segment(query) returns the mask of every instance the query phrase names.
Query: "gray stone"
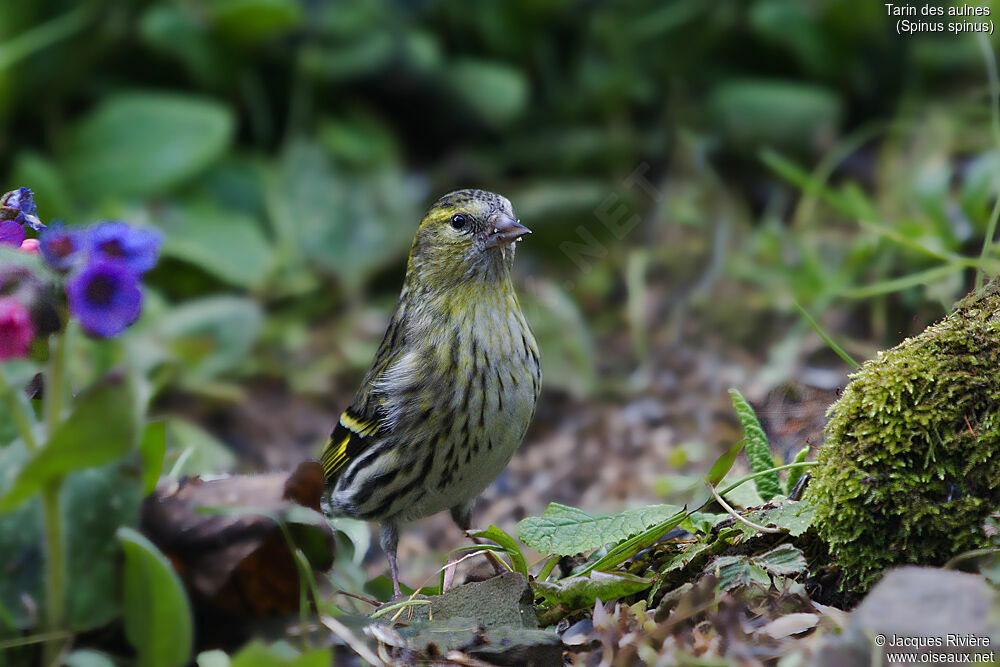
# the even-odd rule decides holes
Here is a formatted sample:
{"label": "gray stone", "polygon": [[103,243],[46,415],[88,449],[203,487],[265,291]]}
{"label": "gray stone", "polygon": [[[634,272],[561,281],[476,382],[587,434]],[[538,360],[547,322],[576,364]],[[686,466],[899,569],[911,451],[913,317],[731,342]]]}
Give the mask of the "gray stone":
{"label": "gray stone", "polygon": [[[916,661],[896,660],[893,665],[940,664],[963,664],[959,658],[964,655],[971,664],[979,656],[1000,653],[1000,630],[994,609],[1000,609],[997,592],[980,576],[936,568],[909,566],[889,571],[850,616],[849,623],[840,636],[828,635],[820,642],[813,664],[823,667],[862,667],[875,663],[881,650],[883,664],[889,664],[887,655],[891,653],[916,654]],[[990,662],[988,656],[979,661]]]}
{"label": "gray stone", "polygon": [[442,595],[420,598],[430,601],[429,605],[413,606],[399,618],[406,623],[395,628],[413,650],[425,656],[445,655],[452,650],[460,650],[483,661],[498,665],[545,667],[562,663],[563,644],[558,634],[538,629],[538,620],[533,605],[533,595],[526,578],[517,573],[505,573],[485,581],[467,584],[451,590]]}
{"label": "gray stone", "polygon": [[415,620],[432,618],[441,624],[456,618],[471,619],[475,626],[491,629],[498,627],[519,627],[533,629],[538,627],[538,620],[533,605],[533,593],[525,577],[516,572],[508,572],[481,582],[470,583],[450,590],[443,595],[424,597],[432,604],[416,606],[411,619]]}

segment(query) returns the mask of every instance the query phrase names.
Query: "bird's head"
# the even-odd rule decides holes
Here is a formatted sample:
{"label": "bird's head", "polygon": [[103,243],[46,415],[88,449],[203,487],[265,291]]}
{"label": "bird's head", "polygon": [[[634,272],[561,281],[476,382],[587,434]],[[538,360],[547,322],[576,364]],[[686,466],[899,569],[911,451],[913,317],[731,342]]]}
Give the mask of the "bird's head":
{"label": "bird's head", "polygon": [[415,237],[410,258],[410,270],[418,272],[422,280],[443,281],[477,278],[502,278],[513,260],[515,242],[531,231],[516,219],[510,202],[504,196],[481,190],[468,189],[452,192],[440,198],[429,210],[422,221]]}

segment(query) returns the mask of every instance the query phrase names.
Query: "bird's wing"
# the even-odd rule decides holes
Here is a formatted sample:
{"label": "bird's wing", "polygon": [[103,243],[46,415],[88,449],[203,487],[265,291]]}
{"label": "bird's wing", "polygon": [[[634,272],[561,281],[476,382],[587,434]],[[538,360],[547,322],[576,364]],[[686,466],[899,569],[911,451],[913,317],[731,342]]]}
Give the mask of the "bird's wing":
{"label": "bird's wing", "polygon": [[343,467],[346,463],[354,458],[365,449],[379,429],[378,421],[362,418],[353,408],[349,408],[343,412],[326,445],[321,455],[320,460],[326,479],[331,480]]}
{"label": "bird's wing", "polygon": [[359,388],[351,405],[340,416],[339,420],[321,454],[320,459],[327,482],[331,482],[343,467],[367,448],[376,438],[383,426],[381,409],[383,398],[376,389],[376,385],[393,363],[402,356],[405,350],[404,327],[405,308],[401,297],[374,360]]}

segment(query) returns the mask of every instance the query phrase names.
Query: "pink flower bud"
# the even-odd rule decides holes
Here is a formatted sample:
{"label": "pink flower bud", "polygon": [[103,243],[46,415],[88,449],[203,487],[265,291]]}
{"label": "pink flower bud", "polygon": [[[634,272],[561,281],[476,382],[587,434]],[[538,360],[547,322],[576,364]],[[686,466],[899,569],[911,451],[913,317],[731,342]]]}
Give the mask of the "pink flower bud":
{"label": "pink flower bud", "polygon": [[9,297],[0,297],[0,360],[24,357],[28,354],[35,332],[28,309],[18,301]]}
{"label": "pink flower bud", "polygon": [[28,238],[23,241],[20,246],[21,251],[35,254],[39,254],[40,243],[38,239],[32,238]]}

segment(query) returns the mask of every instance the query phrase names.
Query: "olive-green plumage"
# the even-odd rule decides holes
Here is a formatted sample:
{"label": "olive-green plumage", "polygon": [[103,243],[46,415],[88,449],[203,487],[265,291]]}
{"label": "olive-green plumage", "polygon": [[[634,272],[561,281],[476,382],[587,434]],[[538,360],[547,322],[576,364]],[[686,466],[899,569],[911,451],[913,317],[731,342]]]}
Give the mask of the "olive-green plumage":
{"label": "olive-green plumage", "polygon": [[471,502],[501,472],[521,442],[534,414],[541,378],[537,345],[521,311],[510,277],[516,240],[530,231],[518,223],[507,198],[480,190],[462,190],[445,195],[432,206],[417,229],[400,298],[376,356],[351,404],[344,412],[321,456],[329,491],[327,512],[381,522],[381,543],[389,559],[395,590],[399,593],[395,556],[398,524],[449,509],[461,528],[468,528]]}

